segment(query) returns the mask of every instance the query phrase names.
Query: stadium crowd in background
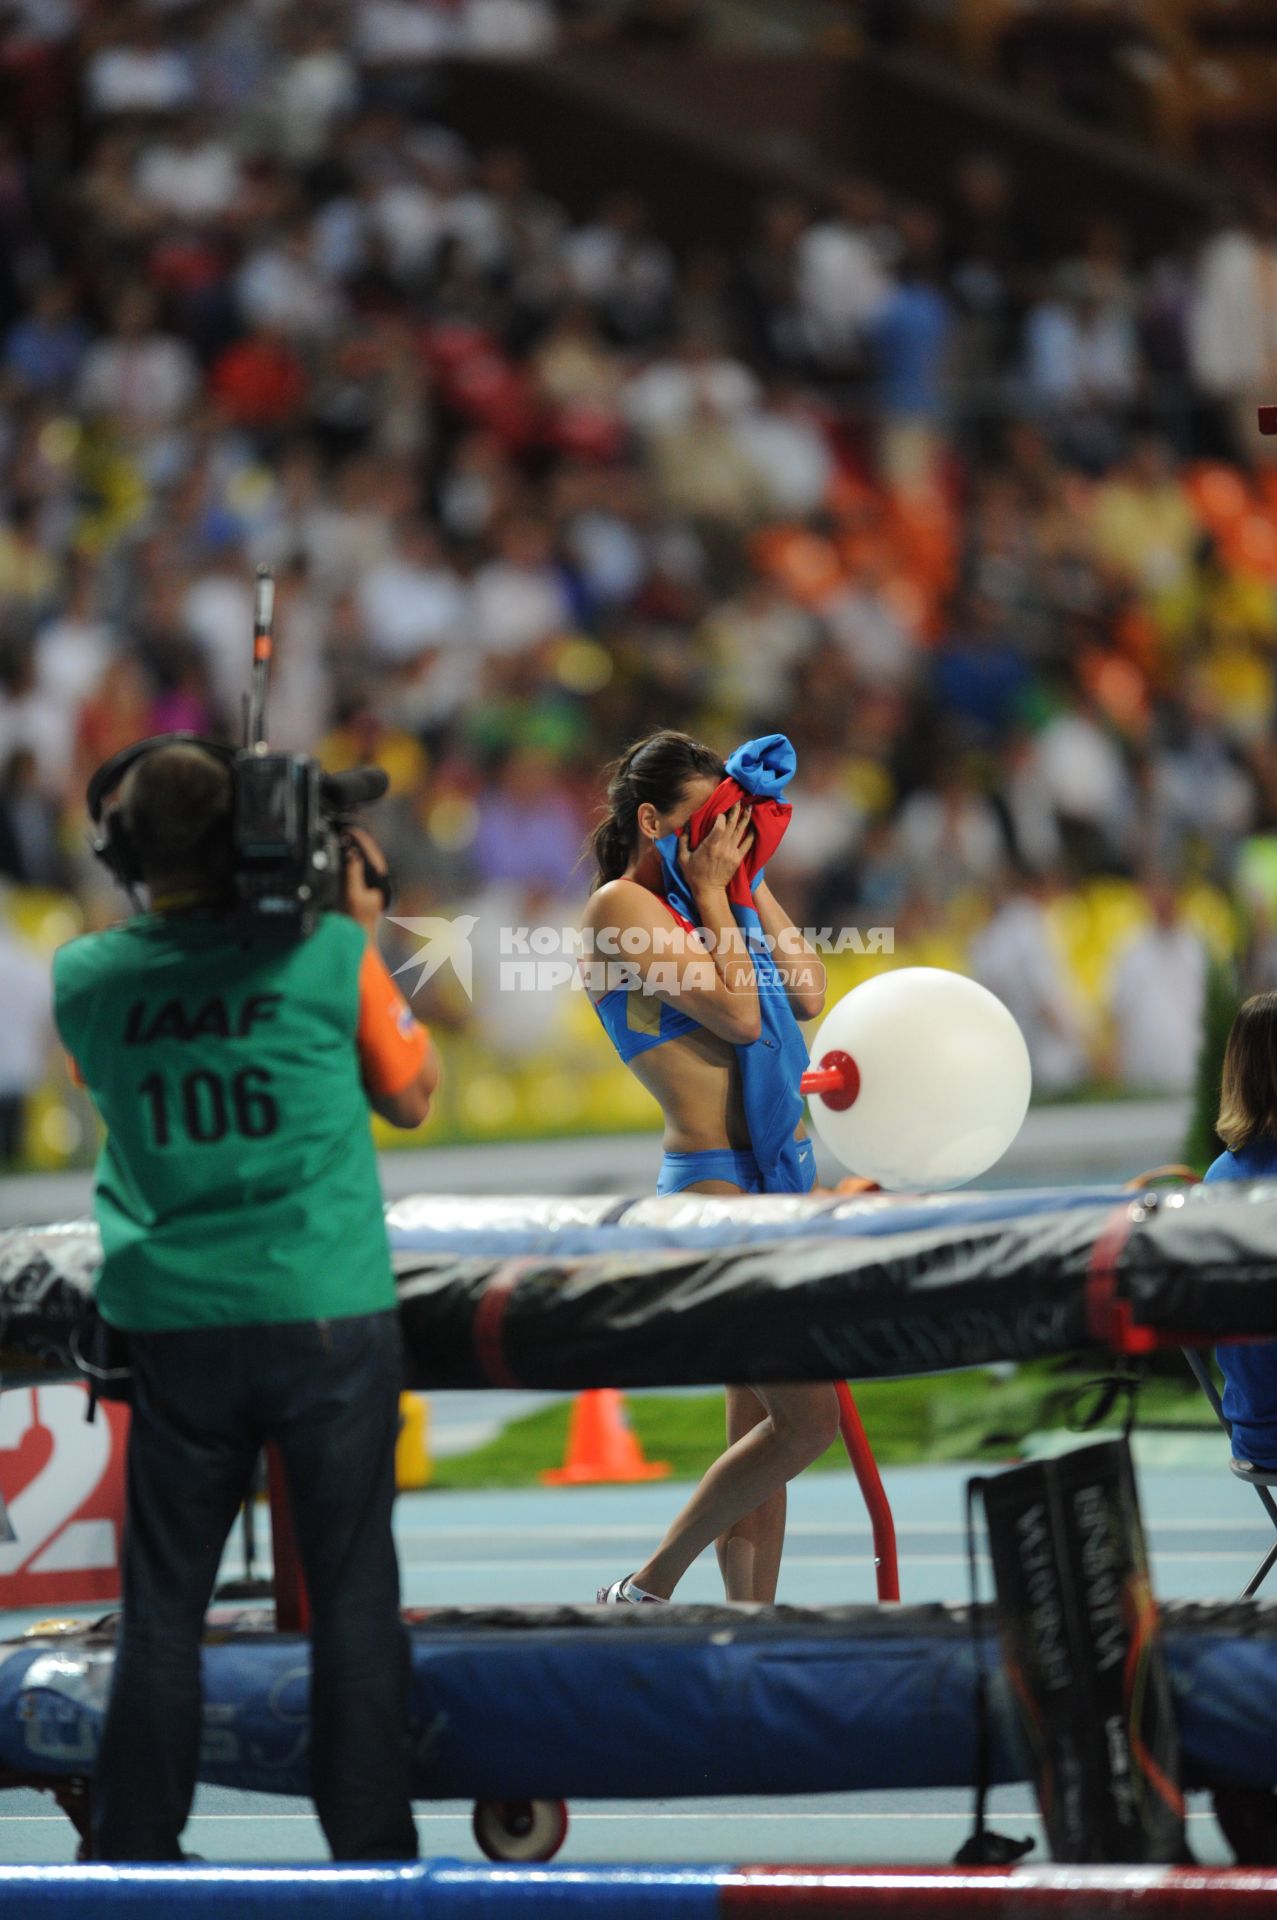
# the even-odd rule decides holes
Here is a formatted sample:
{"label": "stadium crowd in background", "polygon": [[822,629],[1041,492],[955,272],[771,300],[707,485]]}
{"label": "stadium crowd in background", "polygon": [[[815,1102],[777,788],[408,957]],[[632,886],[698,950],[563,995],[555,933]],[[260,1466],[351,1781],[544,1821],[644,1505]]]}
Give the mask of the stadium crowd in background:
{"label": "stadium crowd in background", "polygon": [[[945,205],[901,204],[861,181],[827,204],[764,198],[748,249],[673,251],[634,196],[606,191],[570,210],[542,191],[530,155],[497,143],[476,151],[419,99],[415,74],[441,52],[545,51],[564,24],[546,0],[390,0],[78,6],[71,0],[24,0],[7,10],[0,64],[11,107],[0,137],[0,871],[12,885],[69,891],[92,925],[119,911],[84,848],[84,777],[127,740],[176,727],[233,734],[246,670],[252,566],[268,560],[281,577],[273,740],[340,766],[375,757],[393,778],[377,823],[400,877],[403,915],[480,910],[558,923],[586,885],[579,853],[607,760],[644,730],[676,723],[721,746],[783,727],[801,753],[793,824],[774,875],[800,923],[960,927],[964,954],[1022,1018],[1046,1090],[1095,1079],[1180,1089],[1191,1075],[1206,953],[1175,899],[1190,880],[1236,890],[1239,858],[1277,826],[1277,476],[1253,430],[1255,399],[1277,394],[1277,198],[1239,195],[1212,232],[1150,261],[1112,221],[1086,221],[1066,254],[1049,248],[996,160],[969,156]],[[1150,912],[1114,965],[1097,1022],[1052,941],[1051,905],[1078,882],[1108,874],[1145,886]],[[1277,980],[1262,900],[1249,914],[1252,986]],[[690,8],[632,8],[633,31],[677,40]],[[481,1016],[526,1046],[526,1019],[481,997]],[[590,31],[590,8],[559,9],[571,33]]]}

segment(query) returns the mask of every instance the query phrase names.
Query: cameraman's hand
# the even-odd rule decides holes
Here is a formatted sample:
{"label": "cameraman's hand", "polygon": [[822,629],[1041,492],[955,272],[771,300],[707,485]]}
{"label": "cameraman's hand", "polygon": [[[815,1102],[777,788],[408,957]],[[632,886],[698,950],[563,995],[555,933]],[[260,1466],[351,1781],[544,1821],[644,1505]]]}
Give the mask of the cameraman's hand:
{"label": "cameraman's hand", "polygon": [[384,874],[388,871],[388,864],[383,853],[367,830],[359,827],[347,828],[342,910],[362,925],[372,938],[385,905],[385,898],[381,890],[368,884],[365,874],[365,862],[376,872]]}

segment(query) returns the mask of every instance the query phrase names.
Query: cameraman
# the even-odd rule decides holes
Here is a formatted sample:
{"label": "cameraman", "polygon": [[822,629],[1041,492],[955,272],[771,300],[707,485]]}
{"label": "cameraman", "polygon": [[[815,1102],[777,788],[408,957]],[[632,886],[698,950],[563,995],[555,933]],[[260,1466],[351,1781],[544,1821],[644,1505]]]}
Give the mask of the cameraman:
{"label": "cameraman", "polygon": [[343,912],[323,914],[311,936],[286,945],[244,945],[229,922],[232,772],[194,744],[154,748],[128,771],[118,791],[124,829],[150,894],[150,911],[62,948],[53,965],[58,1030],[107,1127],[94,1196],[104,1255],[96,1296],[103,1319],[126,1334],[133,1380],[121,1634],[95,1783],[93,1849],[101,1860],[176,1860],[194,1789],[201,1728],[200,1633],[226,1539],[266,1441],[282,1453],[312,1612],[311,1772],[313,1797],[334,1858],[405,1859],[418,1853],[408,1785],[407,1712],[409,1665],[391,1523],[401,1361],[396,1304],[368,1107],[403,1129],[423,1123],[439,1076],[432,1044],[398,992],[371,940],[384,899],[373,884],[381,858],[366,835],[348,855]]}

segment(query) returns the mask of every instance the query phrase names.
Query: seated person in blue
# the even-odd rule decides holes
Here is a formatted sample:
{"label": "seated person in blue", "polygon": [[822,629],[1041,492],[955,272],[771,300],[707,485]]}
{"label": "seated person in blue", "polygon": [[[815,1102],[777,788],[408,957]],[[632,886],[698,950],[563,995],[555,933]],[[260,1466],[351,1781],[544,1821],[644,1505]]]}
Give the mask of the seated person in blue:
{"label": "seated person in blue", "polygon": [[[793,771],[793,750],[781,735],[749,743],[728,762],[686,735],[664,729],[635,744],[611,770],[607,813],[594,834],[595,887],[585,913],[586,981],[602,1023],[620,1055],[663,1110],[665,1157],[657,1191],[718,1195],[811,1189],[815,1166],[797,1089],[807,1052],[794,1021],[815,1019],[824,1007],[824,969],[768,888],[759,869],[759,851],[773,849],[788,816],[783,783]],[[838,1434],[835,1387],[819,1383],[727,1388],[727,1447],[653,1554],[633,1575],[600,1590],[602,1602],[667,1600],[692,1561],[714,1540],[728,1600],[774,1601],[783,1543],[787,1482],[824,1452]],[[780,968],[771,961],[758,936],[766,936]]]}
{"label": "seated person in blue", "polygon": [[[1207,1170],[1206,1181],[1277,1177],[1277,992],[1267,992],[1248,998],[1237,1015],[1228,1038],[1222,1077],[1221,1104],[1215,1130],[1228,1147]],[[1224,1377],[1223,1410],[1232,1427],[1233,1457],[1261,1468],[1277,1468],[1277,1340],[1250,1344],[1221,1346],[1215,1355]]]}

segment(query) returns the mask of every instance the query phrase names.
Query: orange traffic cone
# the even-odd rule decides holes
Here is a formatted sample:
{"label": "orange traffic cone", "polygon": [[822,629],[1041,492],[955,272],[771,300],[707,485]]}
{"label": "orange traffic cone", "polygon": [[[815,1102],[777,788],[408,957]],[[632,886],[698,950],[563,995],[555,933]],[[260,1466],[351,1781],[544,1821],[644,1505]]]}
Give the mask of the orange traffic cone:
{"label": "orange traffic cone", "polygon": [[539,1479],[548,1484],[579,1484],[642,1481],[667,1477],[672,1470],[669,1462],[647,1462],[628,1420],[623,1395],[616,1389],[594,1389],[578,1394],[572,1408],[564,1466],[542,1472]]}

